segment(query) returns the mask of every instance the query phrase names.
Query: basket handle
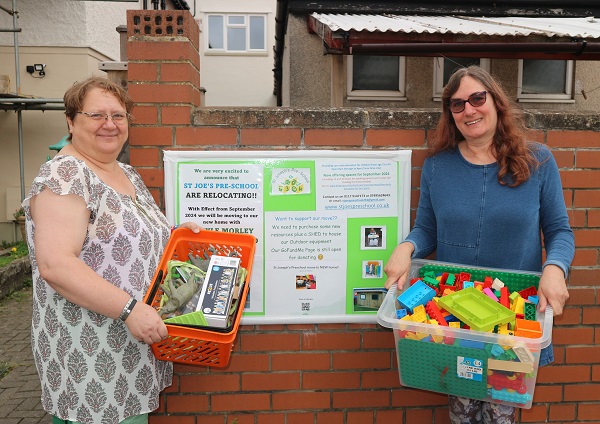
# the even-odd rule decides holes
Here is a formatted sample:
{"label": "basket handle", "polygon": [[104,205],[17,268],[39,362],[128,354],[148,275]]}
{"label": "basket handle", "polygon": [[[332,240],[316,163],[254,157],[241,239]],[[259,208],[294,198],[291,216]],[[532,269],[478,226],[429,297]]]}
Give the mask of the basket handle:
{"label": "basket handle", "polygon": [[146,304],[151,305],[153,301],[159,286],[162,280],[163,275],[163,271],[162,269],[158,272],[157,276],[156,280],[155,280],[149,296],[148,295],[147,300]]}

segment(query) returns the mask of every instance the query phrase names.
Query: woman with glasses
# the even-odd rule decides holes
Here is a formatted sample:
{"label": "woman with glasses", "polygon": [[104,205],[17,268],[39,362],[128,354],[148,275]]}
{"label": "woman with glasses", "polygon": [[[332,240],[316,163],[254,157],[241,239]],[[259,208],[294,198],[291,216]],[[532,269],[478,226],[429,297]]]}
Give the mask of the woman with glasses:
{"label": "woman with glasses", "polygon": [[[541,144],[529,142],[521,111],[513,105],[504,91],[489,73],[477,67],[458,69],[451,77],[442,94],[442,113],[422,170],[419,202],[414,226],[407,238],[395,248],[385,267],[387,289],[396,283],[400,288],[406,284],[412,258],[424,258],[435,252],[436,260],[474,266],[542,272],[538,291],[540,311],[544,311],[550,304],[555,315],[560,315],[569,296],[566,283],[568,270],[574,255],[574,237],[569,225],[557,164],[548,148]],[[452,423],[514,423],[516,418],[515,407],[449,396],[450,419]],[[553,362],[552,345],[541,351],[540,366]],[[542,257],[542,235],[546,255]]]}
{"label": "woman with glasses", "polygon": [[[123,88],[105,78],[92,77],[72,86],[64,95],[65,113],[70,142],[51,160],[43,164],[23,204],[27,219],[28,244],[33,271],[34,291],[32,326],[32,347],[42,389],[42,405],[54,418],[54,423],[147,423],[147,413],[157,408],[160,391],[172,383],[172,363],[160,361],[153,356],[150,345],[168,337],[167,329],[155,310],[142,301],[170,235],[169,225],[139,175],[131,166],[118,162],[117,158],[128,138],[130,114],[133,104]],[[185,223],[186,227],[198,232],[197,224]]]}

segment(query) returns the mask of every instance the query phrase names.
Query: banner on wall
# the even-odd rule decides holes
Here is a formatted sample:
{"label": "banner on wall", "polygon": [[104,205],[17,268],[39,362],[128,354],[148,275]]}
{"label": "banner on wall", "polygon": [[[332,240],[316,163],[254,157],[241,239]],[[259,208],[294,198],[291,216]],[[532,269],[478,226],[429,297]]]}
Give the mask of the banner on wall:
{"label": "banner on wall", "polygon": [[173,225],[192,220],[206,229],[255,235],[257,243],[248,298],[241,324],[332,323],[375,323],[377,311],[385,296],[383,267],[396,245],[408,234],[410,199],[410,150],[377,151],[317,151],[164,151],[166,216]]}

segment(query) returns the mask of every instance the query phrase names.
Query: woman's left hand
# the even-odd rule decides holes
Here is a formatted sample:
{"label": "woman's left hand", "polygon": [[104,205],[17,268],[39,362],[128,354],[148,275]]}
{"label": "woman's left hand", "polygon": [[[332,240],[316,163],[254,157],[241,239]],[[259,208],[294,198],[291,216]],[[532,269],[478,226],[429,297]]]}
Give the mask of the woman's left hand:
{"label": "woman's left hand", "polygon": [[186,222],[185,222],[177,226],[179,227],[176,228],[187,228],[191,230],[195,233],[200,233],[198,232],[204,228],[201,227],[197,224],[193,222],[188,222],[190,221]]}
{"label": "woman's left hand", "polygon": [[568,291],[563,270],[559,267],[555,265],[547,265],[543,270],[539,283],[538,292],[540,312],[544,312],[548,303],[552,308],[555,316],[562,314],[564,306],[569,297]]}

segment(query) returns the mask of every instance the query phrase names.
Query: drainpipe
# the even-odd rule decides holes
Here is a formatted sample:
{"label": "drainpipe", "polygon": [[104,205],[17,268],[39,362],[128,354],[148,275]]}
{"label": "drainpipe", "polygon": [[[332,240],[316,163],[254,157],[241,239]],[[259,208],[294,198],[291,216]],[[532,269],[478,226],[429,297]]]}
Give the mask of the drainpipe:
{"label": "drainpipe", "polygon": [[[12,12],[14,36],[15,73],[16,95],[21,97],[20,74],[19,47],[17,26],[18,20],[18,16],[16,0],[12,0]],[[17,111],[17,127],[18,139],[20,176],[21,200],[25,198],[24,164],[24,152],[23,133],[22,112],[19,108]]]}

